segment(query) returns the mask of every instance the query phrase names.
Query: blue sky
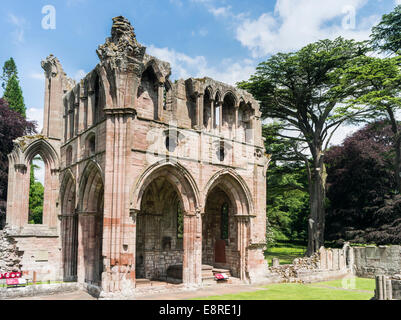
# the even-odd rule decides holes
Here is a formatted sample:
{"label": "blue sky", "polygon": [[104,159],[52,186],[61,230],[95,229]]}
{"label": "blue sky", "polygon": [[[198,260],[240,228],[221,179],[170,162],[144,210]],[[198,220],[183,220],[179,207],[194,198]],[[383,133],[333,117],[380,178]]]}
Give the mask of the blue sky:
{"label": "blue sky", "polygon": [[[68,75],[75,79],[80,79],[98,63],[96,49],[109,36],[113,16],[124,15],[129,19],[135,28],[138,40],[148,47],[148,53],[170,62],[173,69],[173,79],[195,76],[208,76],[234,85],[238,81],[248,79],[259,62],[266,60],[271,54],[299,49],[310,42],[325,38],[333,38],[340,35],[361,40],[369,36],[371,27],[378,22],[383,14],[392,11],[398,1],[391,0],[254,0],[250,1],[230,0],[117,0],[110,1],[80,0],[51,1],[47,0],[17,0],[9,1],[1,0],[1,11],[0,27],[2,31],[2,40],[0,44],[0,66],[11,56],[16,61],[28,111],[28,117],[42,123],[44,83],[40,61],[51,53],[58,57]],[[52,5],[56,10],[56,28],[52,30],[42,29],[42,8],[47,5]],[[336,137],[335,142],[340,142],[350,129],[345,129]]]}

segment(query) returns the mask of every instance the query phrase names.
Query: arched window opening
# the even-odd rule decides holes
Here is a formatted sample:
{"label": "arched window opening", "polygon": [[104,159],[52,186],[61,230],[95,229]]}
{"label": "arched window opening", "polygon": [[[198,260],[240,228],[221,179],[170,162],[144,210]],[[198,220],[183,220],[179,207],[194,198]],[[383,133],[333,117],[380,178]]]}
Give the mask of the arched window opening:
{"label": "arched window opening", "polygon": [[[138,88],[137,96],[138,106],[140,109],[139,111],[144,117],[152,119],[158,119],[158,90],[159,84],[156,76],[154,72],[152,67],[148,67],[142,75],[140,86]],[[166,90],[164,90],[166,93],[166,105],[167,107],[168,97]]]}
{"label": "arched window opening", "polygon": [[227,128],[231,130],[234,124],[235,120],[235,97],[230,93],[224,97],[222,115],[222,127]]}
{"label": "arched window opening", "polygon": [[177,205],[177,238],[179,239],[183,239],[184,233],[184,224],[183,213],[182,208],[180,202],[178,202]]}
{"label": "arched window opening", "polygon": [[45,165],[43,159],[38,155],[32,159],[30,166],[30,178],[29,199],[29,203],[28,224],[43,224],[43,215],[44,193],[44,173]]}
{"label": "arched window opening", "polygon": [[96,138],[94,134],[92,134],[88,137],[87,137],[85,146],[86,150],[86,152],[87,156],[91,156],[95,155],[96,151]]}
{"label": "arched window opening", "polygon": [[66,152],[66,166],[70,166],[72,163],[72,147],[70,146],[68,146]]}
{"label": "arched window opening", "polygon": [[70,99],[69,106],[69,139],[72,139],[74,136],[75,118],[74,114],[75,102],[75,96],[76,95],[72,94]]}
{"label": "arched window opening", "polygon": [[93,124],[96,124],[99,120],[100,101],[101,97],[100,96],[100,79],[98,75],[97,74],[95,80],[94,85],[94,89],[95,101],[93,111]]}
{"label": "arched window opening", "polygon": [[224,143],[220,143],[219,148],[218,146],[217,154],[219,161],[223,162],[225,159],[226,154],[226,150],[224,146]]}
{"label": "arched window opening", "polygon": [[64,99],[64,133],[64,141],[67,141],[68,139],[68,128],[69,114],[69,110],[68,106],[69,104],[67,99],[65,97]]}
{"label": "arched window opening", "polygon": [[229,236],[229,207],[228,203],[224,203],[221,208],[221,225],[220,223],[221,229],[221,240],[228,240]]}
{"label": "arched window opening", "polygon": [[211,120],[212,104],[210,96],[209,90],[206,90],[204,96],[204,100],[203,123],[204,126],[208,131],[211,127]]}
{"label": "arched window opening", "polygon": [[165,143],[166,147],[169,152],[174,152],[177,146],[177,141],[176,137],[170,136],[170,135],[166,137]]}
{"label": "arched window opening", "polygon": [[250,104],[246,104],[243,100],[239,105],[238,120],[238,133],[239,137],[243,142],[250,143],[252,142],[253,135],[252,126],[252,117],[253,113],[254,113]]}

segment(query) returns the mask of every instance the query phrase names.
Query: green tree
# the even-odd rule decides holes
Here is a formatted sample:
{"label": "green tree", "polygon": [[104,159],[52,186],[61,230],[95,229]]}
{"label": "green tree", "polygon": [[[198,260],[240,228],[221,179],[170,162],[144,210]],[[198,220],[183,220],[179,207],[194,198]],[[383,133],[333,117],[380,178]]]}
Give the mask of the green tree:
{"label": "green tree", "polygon": [[291,144],[287,141],[280,138],[278,134],[282,128],[278,123],[263,126],[263,136],[265,139],[265,146],[268,154],[271,154],[271,160],[267,177],[267,211],[268,227],[271,234],[269,243],[272,244],[276,240],[306,240],[307,218],[309,210],[309,200],[307,190],[307,182],[305,164],[297,157],[293,155]]}
{"label": "green tree", "polygon": [[9,105],[10,109],[11,109],[19,113],[25,118],[26,116],[26,109],[23,96],[21,87],[20,87],[18,79],[16,75],[12,75],[8,82],[6,87],[4,93],[3,99],[7,101]]}
{"label": "green tree", "polygon": [[383,15],[380,23],[372,28],[371,41],[372,47],[377,50],[388,53],[393,54],[399,54],[399,50],[401,49],[401,5],[398,5],[391,13]]}
{"label": "green tree", "polygon": [[[44,187],[40,182],[35,179],[35,169],[39,169],[39,166],[32,163],[30,171],[30,180],[29,203],[29,224],[43,224],[43,207]],[[35,158],[35,160],[42,160],[39,158]]]}
{"label": "green tree", "polygon": [[326,173],[324,162],[324,154],[335,131],[346,121],[355,120],[367,111],[363,109],[355,108],[346,112],[338,109],[341,103],[351,96],[354,87],[341,82],[345,69],[353,63],[356,58],[362,55],[368,50],[365,42],[358,42],[340,37],[334,40],[323,40],[308,45],[297,52],[276,54],[267,61],[259,64],[256,74],[248,81],[237,84],[242,88],[252,93],[261,103],[261,110],[264,118],[270,118],[277,119],[285,129],[278,135],[292,145],[294,155],[304,160],[308,182],[308,190],[310,201],[310,213],[308,223],[308,255],[316,252],[324,243],[325,215],[325,195]]}
{"label": "green tree", "polygon": [[393,147],[395,152],[394,163],[394,174],[397,184],[398,192],[401,193],[401,133],[396,116],[401,107],[401,56],[397,56],[388,58],[378,58],[363,56],[355,60],[354,64],[346,70],[346,75],[341,81],[355,87],[354,97],[348,100],[348,105],[346,108],[358,106],[358,107],[369,106],[371,113],[366,119],[372,119],[385,118],[390,122],[394,141]]}
{"label": "green tree", "polygon": [[14,75],[18,78],[18,73],[16,65],[14,60],[12,57],[4,63],[3,70],[2,78],[3,82],[2,84],[2,88],[5,89],[10,78]]}

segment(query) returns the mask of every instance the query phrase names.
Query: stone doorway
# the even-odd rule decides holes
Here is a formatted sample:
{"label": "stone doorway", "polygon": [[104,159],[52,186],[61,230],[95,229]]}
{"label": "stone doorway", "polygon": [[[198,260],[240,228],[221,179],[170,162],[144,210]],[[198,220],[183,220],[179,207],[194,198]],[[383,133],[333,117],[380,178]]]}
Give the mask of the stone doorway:
{"label": "stone doorway", "polygon": [[103,234],[104,204],[104,186],[101,174],[96,164],[90,162],[85,171],[83,177],[80,194],[80,203],[78,215],[78,259],[79,263],[78,270],[78,278],[79,282],[83,282],[90,285],[101,286],[102,273],[104,267],[102,250]]}
{"label": "stone doorway", "polygon": [[157,177],[148,185],[144,193],[141,203],[141,210],[137,217],[136,240],[136,277],[137,285],[160,281],[171,283],[182,283],[183,279],[183,251],[184,221],[183,210],[180,196],[172,183],[165,177]]}
{"label": "stone doorway", "polygon": [[217,186],[212,189],[207,198],[205,210],[205,214],[202,220],[202,263],[205,270],[213,266],[213,271],[217,270],[231,275],[235,277],[239,277],[239,253],[237,247],[237,225],[235,219],[235,210],[230,199],[225,191],[221,187]]}

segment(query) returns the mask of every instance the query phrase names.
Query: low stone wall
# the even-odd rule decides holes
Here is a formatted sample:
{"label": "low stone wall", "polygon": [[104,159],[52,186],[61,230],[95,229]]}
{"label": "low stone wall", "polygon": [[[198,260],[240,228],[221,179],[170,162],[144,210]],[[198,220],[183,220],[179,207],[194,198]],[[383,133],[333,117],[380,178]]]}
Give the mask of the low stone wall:
{"label": "low stone wall", "polygon": [[353,248],[354,256],[354,271],[357,276],[362,277],[374,278],[377,275],[387,275],[389,276],[401,273],[401,246],[395,245],[393,246],[381,246],[355,247]]}
{"label": "low stone wall", "polygon": [[289,265],[279,265],[277,260],[273,262],[273,267],[269,268],[270,274],[268,278],[277,282],[277,278],[281,280],[278,282],[312,282],[329,280],[341,278],[352,273],[353,252],[347,243],[342,249],[332,249],[323,247],[316,253],[310,257],[300,258],[294,259],[293,264]]}
{"label": "low stone wall", "polygon": [[11,238],[7,236],[6,230],[2,230],[0,233],[0,273],[17,272],[21,271],[21,256],[18,252],[17,246],[15,241]]}
{"label": "low stone wall", "polygon": [[30,297],[44,295],[50,295],[59,293],[72,292],[80,290],[78,283],[56,283],[54,284],[50,284],[30,285],[25,287],[11,288],[0,288],[0,299],[10,299],[24,297]]}
{"label": "low stone wall", "polygon": [[23,228],[10,228],[6,226],[4,230],[0,232],[0,270],[2,273],[7,272],[18,271],[22,272],[24,278],[31,281],[62,281],[61,268],[61,249],[57,230],[40,225],[30,225]]}

